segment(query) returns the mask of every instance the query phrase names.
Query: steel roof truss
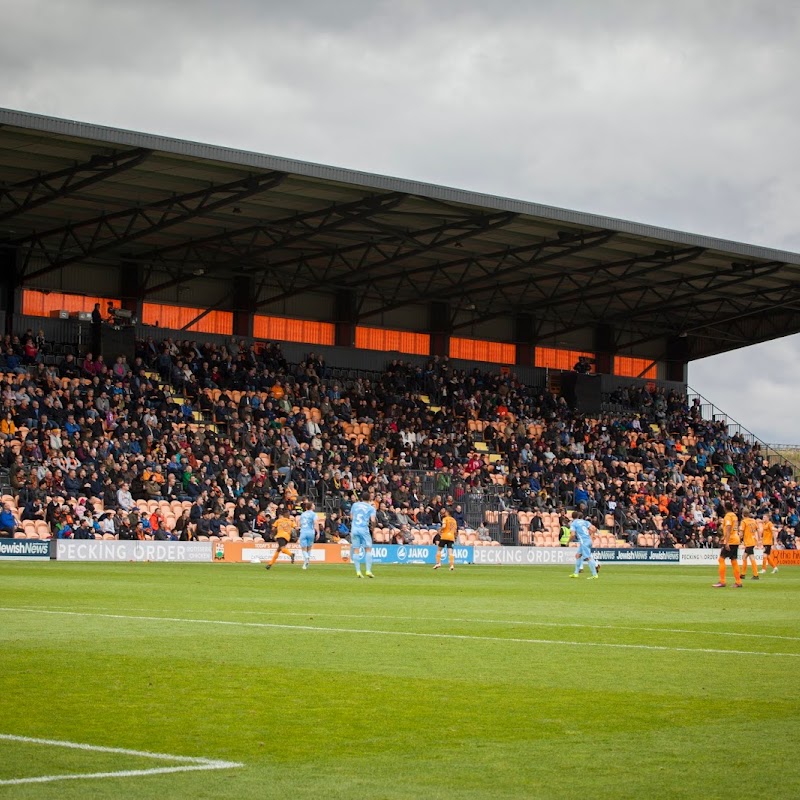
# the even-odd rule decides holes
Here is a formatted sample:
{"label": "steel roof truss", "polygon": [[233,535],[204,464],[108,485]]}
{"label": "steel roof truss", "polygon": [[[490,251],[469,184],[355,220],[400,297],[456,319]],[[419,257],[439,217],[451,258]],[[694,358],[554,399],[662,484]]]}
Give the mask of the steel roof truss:
{"label": "steel roof truss", "polygon": [[[274,172],[261,175],[254,175],[225,184],[212,186],[159,201],[104,215],[35,234],[11,243],[24,249],[23,273],[25,282],[73,263],[87,260],[191,219],[235,203],[275,187],[286,179],[287,174]],[[48,261],[48,266],[27,273],[27,269],[36,255]]]}
{"label": "steel roof truss", "polygon": [[95,154],[87,161],[56,171],[40,174],[15,184],[0,186],[0,221],[7,220],[45,205],[55,200],[65,198],[91,186],[139,165],[151,154],[150,150],[139,148],[137,149],[105,155]]}

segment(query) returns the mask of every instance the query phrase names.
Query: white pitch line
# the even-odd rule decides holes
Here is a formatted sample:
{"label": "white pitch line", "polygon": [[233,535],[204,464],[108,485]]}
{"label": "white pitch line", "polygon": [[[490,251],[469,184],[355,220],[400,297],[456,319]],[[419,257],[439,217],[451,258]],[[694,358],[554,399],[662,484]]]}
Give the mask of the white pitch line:
{"label": "white pitch line", "polygon": [[39,776],[4,780],[0,780],[0,786],[54,782],[59,781],[72,780],[139,777],[184,772],[221,769],[228,767],[209,764],[207,765],[190,765],[137,770],[117,771],[92,773]]}
{"label": "white pitch line", "polygon": [[[600,625],[584,623],[555,622],[549,621],[476,618],[427,617],[397,615],[349,614],[322,612],[294,612],[235,609],[226,609],[226,613],[262,616],[297,617],[315,618],[322,617],[337,619],[370,619],[430,622],[436,621],[483,624],[602,630],[614,630],[640,632],[667,633],[780,640],[787,641],[800,641],[800,637],[782,635],[690,629],[659,628],[617,625]],[[16,611],[40,611],[41,609],[30,607],[14,607]],[[130,608],[131,611],[153,611],[149,608]],[[92,613],[110,610],[96,607],[91,609]]]}
{"label": "white pitch line", "polygon": [[225,769],[243,767],[241,763],[206,758],[157,753],[116,747],[93,745],[81,743],[8,734],[0,734],[0,740],[60,747],[95,752],[108,753],[184,763],[179,766],[165,767],[158,767],[150,769],[132,770],[92,773],[81,773],[61,775],[39,776],[0,780],[0,786],[73,780],[123,777],[133,777],[182,772]]}
{"label": "white pitch line", "polygon": [[156,753],[148,751],[142,751],[124,748],[94,745],[63,740],[48,739],[8,734],[0,734],[0,740],[14,741],[31,744],[37,744],[96,752],[109,753],[173,761],[188,762],[198,764],[220,764],[229,767],[241,767],[241,764],[200,757],[193,757],[180,755]]}
{"label": "white pitch line", "polygon": [[364,629],[338,628],[323,626],[293,625],[285,624],[152,616],[105,614],[37,609],[23,609],[2,607],[0,611],[22,611],[29,613],[142,621],[169,622],[183,624],[197,624],[264,629],[309,631],[340,634],[363,634],[474,641],[485,641],[509,643],[556,645],[620,649],[717,654],[724,655],[741,655],[800,658],[800,653],[791,653],[760,651],[750,651],[704,648],[693,648],[617,643],[589,642],[527,638],[480,636],[474,635]]}
{"label": "white pitch line", "polygon": [[[635,626],[605,625],[597,625],[581,623],[555,622],[476,618],[426,617],[369,614],[368,619],[460,622],[474,624],[487,624],[546,627],[561,627],[602,630],[615,630],[724,636],[771,639],[793,641],[800,641],[800,637],[766,634],[700,630],[694,629],[655,628]],[[365,614],[341,614],[322,612],[300,612],[258,611],[227,609],[227,613],[272,616],[292,616],[365,619]]]}

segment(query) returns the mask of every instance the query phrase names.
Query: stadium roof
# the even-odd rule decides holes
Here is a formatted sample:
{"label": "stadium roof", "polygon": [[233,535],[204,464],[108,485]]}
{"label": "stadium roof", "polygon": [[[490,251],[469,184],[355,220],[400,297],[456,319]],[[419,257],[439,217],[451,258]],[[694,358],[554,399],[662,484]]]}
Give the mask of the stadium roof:
{"label": "stadium roof", "polygon": [[141,293],[145,298],[164,288],[206,279],[252,278],[256,310],[305,293],[348,293],[356,296],[355,320],[377,325],[388,312],[437,301],[447,304],[454,334],[493,319],[523,315],[536,341],[551,342],[580,330],[610,330],[617,347],[634,352],[681,340],[688,360],[800,331],[800,255],[792,253],[457,189],[151,135],[0,109],[0,248],[16,250],[20,284],[41,286],[43,279],[72,265],[95,264],[121,269],[142,265]]}

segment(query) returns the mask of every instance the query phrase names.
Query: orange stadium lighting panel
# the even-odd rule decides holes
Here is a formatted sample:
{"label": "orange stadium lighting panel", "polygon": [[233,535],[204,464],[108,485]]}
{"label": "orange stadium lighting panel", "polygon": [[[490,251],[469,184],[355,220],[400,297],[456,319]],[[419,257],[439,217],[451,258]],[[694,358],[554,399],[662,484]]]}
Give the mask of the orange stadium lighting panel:
{"label": "orange stadium lighting panel", "polygon": [[474,361],[504,364],[514,364],[516,359],[516,345],[498,342],[465,338],[451,337],[449,354],[451,358]]}
{"label": "orange stadium lighting panel", "polygon": [[[578,361],[580,357],[587,357],[591,359],[595,359],[595,353],[590,352],[556,348],[536,347],[534,355],[534,366],[539,367],[557,370],[572,370],[574,366]],[[594,364],[591,364],[591,372],[595,371]]]}
{"label": "orange stadium lighting panel", "polygon": [[253,319],[253,337],[257,339],[306,343],[310,344],[331,346],[335,344],[335,327],[332,323],[318,322],[307,320],[261,315],[255,315]]}
{"label": "orange stadium lighting panel", "polygon": [[389,352],[397,352],[418,355],[430,355],[430,335],[426,334],[372,327],[356,326],[355,331],[355,348]]}
{"label": "orange stadium lighting panel", "polygon": [[144,303],[142,307],[142,323],[146,325],[157,325],[161,328],[176,330],[181,330],[188,325],[186,331],[226,335],[232,335],[233,329],[233,313],[228,311],[210,311],[197,321],[192,323],[205,309],[199,308],[153,303]]}

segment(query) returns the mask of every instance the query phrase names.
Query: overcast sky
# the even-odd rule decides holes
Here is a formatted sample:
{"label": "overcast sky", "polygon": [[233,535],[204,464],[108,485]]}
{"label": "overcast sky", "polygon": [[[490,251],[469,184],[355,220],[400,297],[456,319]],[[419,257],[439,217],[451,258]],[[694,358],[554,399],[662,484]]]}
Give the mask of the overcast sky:
{"label": "overcast sky", "polygon": [[[407,0],[31,0],[0,0],[0,106],[411,178],[800,252],[800,112],[796,86],[800,70],[800,4],[785,0]],[[800,414],[795,413],[800,387],[800,337],[792,337],[691,364],[689,384],[768,442],[800,442]]]}

